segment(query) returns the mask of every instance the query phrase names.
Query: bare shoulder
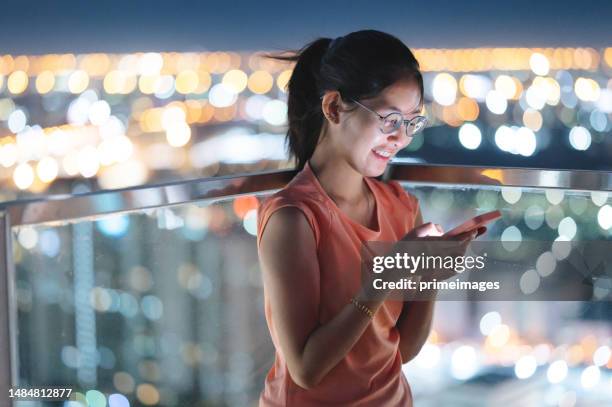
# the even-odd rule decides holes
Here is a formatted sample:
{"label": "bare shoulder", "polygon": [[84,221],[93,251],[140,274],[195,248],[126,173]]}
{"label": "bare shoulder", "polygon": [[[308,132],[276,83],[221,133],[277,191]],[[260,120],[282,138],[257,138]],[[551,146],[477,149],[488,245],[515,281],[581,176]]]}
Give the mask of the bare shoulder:
{"label": "bare shoulder", "polygon": [[260,252],[264,255],[269,254],[310,252],[316,250],[315,235],[309,222],[303,211],[296,207],[292,206],[286,206],[275,211],[270,217],[262,234],[260,248]]}
{"label": "bare shoulder", "polygon": [[302,308],[307,300],[302,296],[310,296],[310,301],[315,301],[319,282],[319,266],[315,236],[303,212],[299,208],[288,206],[279,209],[272,214],[264,231],[259,246],[259,257],[264,285],[272,302],[281,301],[275,306],[281,309],[287,309],[287,304],[298,298]]}

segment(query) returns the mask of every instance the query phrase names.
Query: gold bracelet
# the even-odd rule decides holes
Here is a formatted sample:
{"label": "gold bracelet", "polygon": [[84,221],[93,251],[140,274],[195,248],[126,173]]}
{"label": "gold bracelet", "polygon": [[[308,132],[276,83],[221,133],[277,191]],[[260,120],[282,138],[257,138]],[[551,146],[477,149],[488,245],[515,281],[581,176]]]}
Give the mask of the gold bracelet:
{"label": "gold bracelet", "polygon": [[373,318],[374,313],[373,312],[370,308],[363,304],[358,301],[353,297],[350,300],[353,305],[362,312],[366,314],[369,318]]}

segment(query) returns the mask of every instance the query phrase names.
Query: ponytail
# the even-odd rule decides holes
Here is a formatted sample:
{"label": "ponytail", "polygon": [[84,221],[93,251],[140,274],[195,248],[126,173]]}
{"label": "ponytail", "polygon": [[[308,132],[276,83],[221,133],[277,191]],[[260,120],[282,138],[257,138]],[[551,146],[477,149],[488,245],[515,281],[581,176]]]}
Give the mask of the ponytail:
{"label": "ponytail", "polygon": [[273,56],[272,58],[288,61],[296,62],[291,76],[287,86],[288,98],[288,122],[289,126],[285,142],[296,161],[297,170],[301,170],[312,156],[316,147],[323,124],[323,114],[321,108],[320,79],[321,62],[332,40],[328,38],[319,38],[288,56]]}

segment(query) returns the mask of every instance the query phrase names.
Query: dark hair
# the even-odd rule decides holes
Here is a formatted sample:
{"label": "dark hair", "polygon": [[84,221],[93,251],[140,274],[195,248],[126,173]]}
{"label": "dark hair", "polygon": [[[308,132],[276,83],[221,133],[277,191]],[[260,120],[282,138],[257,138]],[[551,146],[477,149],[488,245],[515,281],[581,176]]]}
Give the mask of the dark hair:
{"label": "dark hair", "polygon": [[418,62],[411,51],[401,40],[389,34],[374,30],[361,30],[333,40],[329,38],[320,38],[289,54],[271,55],[266,56],[279,60],[296,62],[287,86],[288,98],[288,122],[289,126],[286,139],[291,153],[297,160],[297,169],[301,170],[313,154],[324,122],[320,99],[326,91],[333,90],[339,91],[344,101],[366,99],[377,95],[386,88],[399,80],[408,78],[417,81],[423,103],[423,81]]}

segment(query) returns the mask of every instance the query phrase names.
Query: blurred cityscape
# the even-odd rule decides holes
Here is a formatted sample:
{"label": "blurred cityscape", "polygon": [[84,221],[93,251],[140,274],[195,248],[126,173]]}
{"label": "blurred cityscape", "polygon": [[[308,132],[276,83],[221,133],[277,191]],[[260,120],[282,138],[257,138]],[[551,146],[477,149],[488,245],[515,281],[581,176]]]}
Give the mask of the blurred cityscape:
{"label": "blurred cityscape", "polygon": [[[292,66],[265,58],[259,53],[207,52],[203,53],[156,53],[17,56],[5,55],[0,58],[0,202],[38,195],[71,192],[76,182],[91,190],[110,189],[175,180],[289,167],[283,136],[286,129],[286,86]],[[425,112],[431,125],[400,154],[399,159],[431,163],[608,170],[612,167],[612,99],[612,48],[599,49],[585,48],[482,48],[474,49],[418,49],[414,51],[424,73],[426,96]]]}
{"label": "blurred cityscape", "polygon": [[[265,193],[106,216],[100,219],[14,227],[12,232],[18,321],[18,385],[72,385],[78,390],[64,407],[189,406],[254,406],[274,356],[263,312],[263,295],[255,242],[257,209]],[[217,52],[194,53],[73,54],[0,57],[0,202],[59,193],[78,193],[197,178],[293,167],[285,151],[286,89],[292,66],[263,58],[261,53]],[[472,49],[414,49],[424,73],[429,127],[400,154],[397,161],[463,165],[506,166],[608,171],[612,170],[612,48],[476,48]],[[593,302],[441,302],[437,305],[433,331],[417,359],[403,366],[418,406],[612,406],[612,306],[599,300],[610,288],[593,286]],[[486,238],[525,242],[532,240],[612,240],[612,195],[609,191],[542,190],[514,187],[415,186],[405,182],[404,187],[419,198],[425,219],[450,227],[478,211],[502,209],[504,216],[487,232]],[[531,288],[553,273],[561,255],[551,251],[524,274]],[[18,401],[17,406],[43,405]]]}

